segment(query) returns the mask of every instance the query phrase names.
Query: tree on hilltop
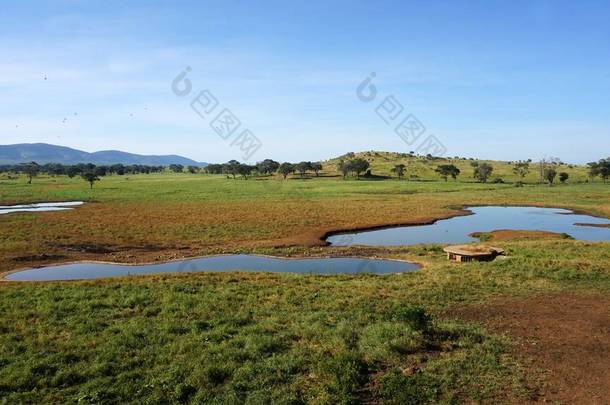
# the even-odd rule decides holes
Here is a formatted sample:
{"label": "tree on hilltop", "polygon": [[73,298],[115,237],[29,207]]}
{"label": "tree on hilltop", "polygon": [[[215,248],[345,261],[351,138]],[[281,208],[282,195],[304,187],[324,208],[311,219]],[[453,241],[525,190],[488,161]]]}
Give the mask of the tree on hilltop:
{"label": "tree on hilltop", "polygon": [[404,177],[406,170],[406,166],[403,164],[396,164],[391,170],[392,173],[396,174],[399,180],[403,177]]}
{"label": "tree on hilltop", "polygon": [[446,164],[442,165],[439,165],[435,170],[446,182],[449,176],[451,176],[455,181],[457,178],[458,175],[459,177],[460,172],[459,168],[452,164]]}
{"label": "tree on hilltop", "polygon": [[475,167],[475,165],[473,165],[474,169],[474,177],[479,181],[483,183],[486,183],[488,179],[491,175],[493,171],[493,167],[490,164],[486,163],[477,163]]}

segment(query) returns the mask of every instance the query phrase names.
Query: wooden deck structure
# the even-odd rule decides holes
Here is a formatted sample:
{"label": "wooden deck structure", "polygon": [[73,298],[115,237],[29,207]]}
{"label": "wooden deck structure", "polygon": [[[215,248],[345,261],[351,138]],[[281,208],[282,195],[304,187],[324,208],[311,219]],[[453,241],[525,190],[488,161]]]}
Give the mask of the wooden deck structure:
{"label": "wooden deck structure", "polygon": [[447,258],[451,261],[463,262],[476,261],[490,261],[495,259],[499,255],[504,254],[504,250],[499,248],[482,245],[455,245],[446,247],[442,250],[447,253]]}

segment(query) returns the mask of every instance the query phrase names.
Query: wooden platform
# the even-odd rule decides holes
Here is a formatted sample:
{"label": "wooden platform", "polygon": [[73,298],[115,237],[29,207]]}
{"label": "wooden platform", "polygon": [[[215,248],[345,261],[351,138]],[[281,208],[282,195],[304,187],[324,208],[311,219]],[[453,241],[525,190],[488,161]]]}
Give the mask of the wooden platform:
{"label": "wooden platform", "polygon": [[499,248],[483,245],[455,245],[446,247],[442,250],[447,253],[447,258],[452,261],[464,262],[475,261],[492,261],[496,256],[504,254],[504,250]]}

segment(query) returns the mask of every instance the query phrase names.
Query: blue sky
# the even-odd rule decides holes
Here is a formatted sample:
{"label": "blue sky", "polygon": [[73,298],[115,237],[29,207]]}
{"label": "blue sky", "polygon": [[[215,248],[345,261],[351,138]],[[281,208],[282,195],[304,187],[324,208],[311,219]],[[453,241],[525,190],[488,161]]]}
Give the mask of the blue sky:
{"label": "blue sky", "polygon": [[[180,154],[203,161],[244,160],[242,150],[217,135],[206,121],[193,112],[189,102],[201,90],[207,89],[242,122],[240,129],[250,129],[263,145],[250,159],[313,160],[329,158],[349,151],[372,150],[411,151],[418,145],[406,145],[375,112],[376,106],[390,94],[404,106],[404,114],[413,114],[447,149],[446,155],[513,160],[554,156],[569,162],[587,162],[610,155],[610,2],[551,1],[318,1],[209,1],[177,2],[145,1],[24,1],[4,3],[0,19],[0,143],[47,142],[88,150],[116,149],[145,154]],[[373,71],[378,98],[365,104],[356,97],[356,87]],[[171,90],[172,80],[188,65],[193,92],[178,98]]]}

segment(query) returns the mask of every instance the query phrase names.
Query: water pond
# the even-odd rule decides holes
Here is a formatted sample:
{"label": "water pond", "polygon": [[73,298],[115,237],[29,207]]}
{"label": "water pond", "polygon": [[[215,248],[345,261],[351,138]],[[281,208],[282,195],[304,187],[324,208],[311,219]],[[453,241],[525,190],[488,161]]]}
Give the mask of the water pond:
{"label": "water pond", "polygon": [[[432,225],[410,226],[403,226],[331,235],[326,239],[331,245],[338,246],[366,245],[371,246],[389,246],[434,243],[447,244],[473,242],[479,240],[469,235],[475,232],[489,232],[495,230],[536,230],[560,233],[565,233],[578,240],[595,241],[610,241],[610,228],[599,226],[609,224],[610,220],[586,215],[576,214],[569,210],[548,208],[487,206],[467,208],[473,215],[456,217],[438,221]],[[591,226],[576,225],[577,223],[584,224],[591,224]]]}
{"label": "water pond", "polygon": [[98,263],[80,263],[51,266],[25,270],[12,273],[6,276],[5,280],[18,281],[39,281],[93,279],[110,277],[175,272],[199,272],[203,271],[218,272],[241,271],[316,274],[332,274],[355,273],[380,274],[407,272],[417,270],[419,265],[403,261],[344,257],[340,258],[311,258],[297,259],[250,255],[221,255],[155,264],[137,265],[129,265]]}
{"label": "water pond", "polygon": [[46,203],[26,204],[18,205],[0,206],[0,215],[19,212],[35,212],[54,211],[58,211],[69,210],[76,206],[85,204],[81,201],[71,201],[69,202],[50,202]]}

